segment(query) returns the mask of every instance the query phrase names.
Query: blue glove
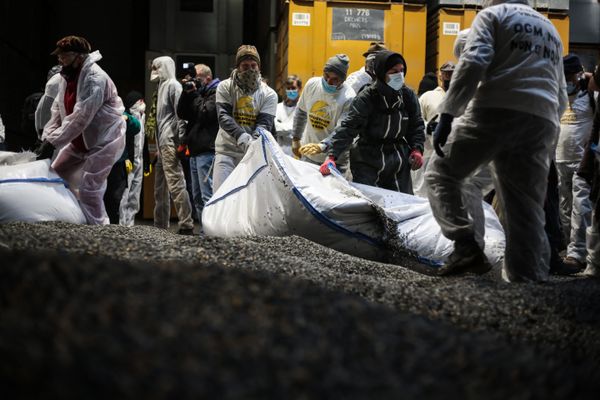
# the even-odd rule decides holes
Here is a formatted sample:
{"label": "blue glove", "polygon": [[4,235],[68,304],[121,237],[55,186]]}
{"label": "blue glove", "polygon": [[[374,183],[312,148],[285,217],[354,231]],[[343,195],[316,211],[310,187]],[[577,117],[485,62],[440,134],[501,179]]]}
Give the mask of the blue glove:
{"label": "blue glove", "polygon": [[434,131],[433,136],[433,144],[435,152],[441,157],[445,157],[442,148],[446,143],[448,137],[451,132],[453,117],[452,115],[443,113],[440,116],[439,122]]}

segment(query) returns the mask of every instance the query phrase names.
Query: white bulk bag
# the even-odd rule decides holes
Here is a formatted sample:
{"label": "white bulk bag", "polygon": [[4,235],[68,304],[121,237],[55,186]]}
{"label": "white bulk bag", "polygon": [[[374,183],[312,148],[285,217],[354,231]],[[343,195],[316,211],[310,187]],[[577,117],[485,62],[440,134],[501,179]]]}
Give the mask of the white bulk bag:
{"label": "white bulk bag", "polygon": [[79,224],[85,224],[86,220],[74,195],[66,186],[65,182],[54,172],[50,168],[50,160],[43,160],[26,162],[22,160],[28,155],[19,156],[20,153],[0,152],[0,164],[11,163],[11,165],[0,165],[0,223],[19,221],[27,222],[50,221],[61,221]]}
{"label": "white bulk bag", "polygon": [[[215,236],[296,235],[349,254],[371,259],[385,259],[390,237],[400,238],[404,249],[424,263],[440,266],[453,249],[452,242],[443,236],[426,199],[369,186],[350,183],[334,169],[329,176],[323,177],[317,166],[285,155],[270,133],[261,130],[259,138],[251,143],[243,159],[205,206],[202,216],[202,223],[205,234]],[[497,264],[503,256],[505,241],[504,234],[496,215],[490,207],[486,207],[486,254],[493,264]]]}

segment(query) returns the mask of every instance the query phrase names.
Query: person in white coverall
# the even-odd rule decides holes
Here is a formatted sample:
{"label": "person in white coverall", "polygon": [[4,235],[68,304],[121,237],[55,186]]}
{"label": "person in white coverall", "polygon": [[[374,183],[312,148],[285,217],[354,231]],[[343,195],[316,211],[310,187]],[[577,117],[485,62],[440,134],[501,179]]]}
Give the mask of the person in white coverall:
{"label": "person in white coverall", "polygon": [[586,248],[586,229],[591,223],[592,204],[589,198],[591,188],[584,179],[575,174],[581,162],[593,123],[595,101],[592,93],[588,89],[588,80],[585,76],[579,57],[573,54],[569,54],[563,58],[563,63],[569,99],[569,105],[561,119],[560,131],[556,151],[556,167],[558,178],[558,190],[560,198],[560,218],[564,235],[568,244],[565,263],[579,270],[585,268]]}
{"label": "person in white coverall", "polygon": [[58,94],[60,84],[63,79],[60,73],[62,66],[59,64],[49,69],[47,76],[47,82],[45,86],[44,94],[38,103],[35,113],[35,127],[38,134],[38,138],[41,139],[44,127],[51,117],[51,108],[54,101]]}
{"label": "person in white coverall", "polygon": [[297,75],[289,75],[285,82],[285,97],[282,102],[278,103],[274,122],[275,130],[277,134],[277,141],[285,153],[293,157],[291,146],[293,123],[296,108],[302,87],[302,81]]}
{"label": "person in white coverall", "polygon": [[154,59],[152,63],[150,78],[150,82],[158,82],[156,106],[156,125],[157,159],[155,166],[155,180],[154,197],[155,201],[154,216],[154,226],[165,229],[169,227],[171,210],[170,199],[172,199],[178,216],[179,224],[177,233],[184,235],[192,235],[194,226],[192,217],[191,204],[187,190],[183,169],[177,156],[177,149],[185,129],[185,122],[179,119],[176,112],[180,96],[183,90],[175,75],[175,64],[172,58],[167,56],[162,56]]}
{"label": "person in white coverall", "polygon": [[144,171],[144,166],[143,155],[145,143],[145,134],[144,130],[145,120],[145,110],[146,106],[142,94],[136,91],[132,91],[125,96],[124,103],[127,112],[134,116],[139,121],[141,125],[139,134],[134,136],[134,154],[133,167],[132,171],[128,173],[128,185],[124,192],[120,205],[119,220],[119,224],[125,226],[133,226],[135,221],[135,216],[140,208],[140,196]]}
{"label": "person in white coverall", "polygon": [[219,122],[219,129],[215,143],[215,161],[213,171],[213,193],[215,193],[243,158],[250,142],[258,137],[257,129],[262,128],[270,132],[272,129],[277,107],[277,93],[262,81],[260,71],[260,57],[255,47],[251,45],[241,45],[238,49],[236,55],[236,68],[232,72],[230,78],[223,81],[218,85],[216,95],[217,110]]}
{"label": "person in white coverall", "polygon": [[55,149],[61,149],[51,166],[70,186],[78,196],[82,211],[89,224],[109,224],[103,200],[107,178],[113,165],[120,157],[125,146],[125,122],[122,118],[124,106],[110,77],[95,63],[102,58],[98,51],[91,52],[91,46],[86,39],[76,36],[67,36],[57,42],[57,47],[54,52],[62,66],[61,73],[64,79],[60,83],[58,94],[52,105],[52,117],[44,127],[41,144],[36,151],[40,160],[50,158]]}
{"label": "person in white coverall", "polygon": [[[414,194],[421,197],[426,197],[427,195],[424,183],[424,173],[431,157],[433,153],[432,135],[439,117],[438,108],[442,101],[449,87],[451,79],[455,66],[454,62],[448,61],[440,67],[440,71],[438,75],[439,85],[433,90],[428,91],[422,94],[419,98],[419,102],[423,119],[426,124],[426,132],[423,155],[423,167],[419,169],[411,171],[411,175]],[[459,36],[457,34],[457,41]]]}
{"label": "person in white coverall", "polygon": [[[482,165],[492,161],[494,168],[495,185],[504,212],[507,241],[502,275],[505,281],[544,281],[548,279],[550,251],[547,235],[544,230],[545,218],[543,207],[546,192],[548,171],[558,134],[559,120],[567,105],[566,85],[563,70],[562,57],[563,47],[558,32],[551,22],[522,0],[494,1],[476,15],[445,99],[440,107],[440,121],[434,133],[434,148],[440,157],[431,160],[426,176],[428,195],[434,216],[440,225],[443,234],[454,242],[454,251],[440,270],[440,275],[467,272],[486,273],[490,266],[481,248],[474,239],[473,227],[463,203],[461,185],[465,178]],[[454,127],[455,139],[447,155],[441,150]],[[461,120],[452,128],[452,119],[462,115]]]}

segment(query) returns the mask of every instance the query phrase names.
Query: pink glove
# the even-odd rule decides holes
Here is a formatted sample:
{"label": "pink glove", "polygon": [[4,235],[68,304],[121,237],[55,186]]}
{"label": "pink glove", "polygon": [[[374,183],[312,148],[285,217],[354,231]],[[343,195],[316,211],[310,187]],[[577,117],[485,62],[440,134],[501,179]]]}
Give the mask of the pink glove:
{"label": "pink glove", "polygon": [[412,170],[417,170],[422,167],[423,163],[423,156],[421,152],[415,149],[413,149],[410,154],[409,158],[409,162]]}
{"label": "pink glove", "polygon": [[329,156],[323,163],[320,167],[320,171],[323,176],[329,175],[331,172],[329,168],[329,165],[332,164],[334,168],[335,166],[336,168],[336,164],[333,156]]}

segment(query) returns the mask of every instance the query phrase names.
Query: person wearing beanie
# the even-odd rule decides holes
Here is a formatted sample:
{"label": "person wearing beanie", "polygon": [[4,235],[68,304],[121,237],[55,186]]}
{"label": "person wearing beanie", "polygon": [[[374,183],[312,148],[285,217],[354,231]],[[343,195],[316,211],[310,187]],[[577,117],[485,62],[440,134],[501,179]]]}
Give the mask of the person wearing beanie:
{"label": "person wearing beanie", "polygon": [[563,59],[564,73],[567,85],[567,90],[569,103],[567,109],[562,116],[560,122],[560,131],[555,153],[555,161],[558,178],[559,211],[562,228],[562,238],[568,243],[566,257],[562,261],[576,273],[585,268],[586,252],[586,230],[590,224],[592,205],[589,197],[591,186],[585,179],[576,174],[583,157],[585,149],[593,123],[594,109],[594,102],[593,93],[588,90],[588,79],[585,74],[580,58],[574,54],[568,54]]}
{"label": "person wearing beanie", "polygon": [[426,125],[426,137],[423,156],[424,164],[422,168],[411,172],[413,185],[414,194],[423,197],[427,197],[426,188],[424,184],[424,172],[426,168],[433,151],[432,138],[432,134],[437,124],[438,114],[438,108],[442,101],[449,87],[452,75],[455,65],[452,61],[446,61],[440,68],[438,76],[438,86],[433,90],[428,91],[422,94],[419,98],[419,102],[423,119]]}
{"label": "person wearing beanie", "polygon": [[[501,278],[508,282],[543,282],[548,280],[550,265],[550,247],[544,227],[546,222],[544,208],[550,164],[555,148],[561,117],[568,103],[562,59],[563,47],[558,31],[548,19],[530,6],[526,0],[494,0],[492,5],[481,10],[473,21],[449,88],[438,110],[440,115],[433,137],[435,154],[430,161],[425,176],[428,197],[434,217],[440,226],[443,235],[454,242],[454,250],[436,273],[443,275],[470,273],[486,274],[492,267],[475,237],[475,228],[462,194],[463,183],[483,166],[493,163],[495,188],[501,201],[501,211],[504,217],[507,241]],[[523,51],[515,50],[514,46],[498,46],[498,43],[527,43],[530,48],[542,48],[545,52]],[[453,141],[449,151],[443,148],[452,132]],[[514,26],[535,26],[537,30],[516,30]]]}
{"label": "person wearing beanie", "polygon": [[373,70],[373,65],[376,54],[382,50],[387,50],[387,48],[383,42],[371,42],[367,51],[363,55],[365,58],[365,64],[358,70],[350,74],[346,80],[346,83],[358,94],[360,90],[363,87],[373,82],[375,78]]}
{"label": "person wearing beanie", "polygon": [[260,68],[260,57],[255,47],[251,45],[241,45],[238,49],[236,55],[236,67],[232,72],[230,78],[224,80],[217,87],[216,96],[217,112],[219,123],[219,128],[215,144],[215,160],[213,170],[213,193],[217,192],[219,188],[242,159],[252,142],[260,136],[261,131],[271,132],[273,126],[278,100],[276,92],[265,83],[261,77]]}
{"label": "person wearing beanie", "polygon": [[[323,77],[314,77],[308,80],[299,100],[294,118],[292,133],[292,151],[296,157],[308,162],[318,165],[322,164],[326,158],[325,152],[330,135],[345,116],[355,95],[354,91],[345,82],[349,62],[349,58],[344,54],[337,54],[327,60],[323,68]],[[346,152],[341,157],[339,168],[341,172],[345,172],[348,157]]]}
{"label": "person wearing beanie", "polygon": [[126,124],[122,117],[124,108],[113,81],[97,63],[102,57],[98,51],[91,52],[91,47],[87,39],[77,36],[68,36],[58,41],[52,54],[56,55],[62,68],[60,73],[64,79],[60,82],[57,96],[52,106],[50,119],[43,128],[42,142],[36,151],[39,159],[50,159],[55,149],[61,149],[51,166],[59,175],[69,183],[70,187],[78,197],[83,212],[89,224],[108,224],[109,220],[103,201],[107,178],[115,161],[119,159],[125,146],[125,134]]}
{"label": "person wearing beanie", "polygon": [[377,53],[374,62],[375,82],[364,87],[353,100],[348,115],[335,130],[332,134],[328,158],[321,166],[322,175],[330,174],[330,165],[336,165],[341,155],[350,148],[350,168],[354,182],[365,184],[405,193],[412,194],[412,187],[410,171],[421,168],[424,137],[424,126],[416,94],[404,84],[404,77],[407,70],[406,62],[400,54],[386,50],[382,50]]}
{"label": "person wearing beanie", "polygon": [[135,91],[131,91],[125,97],[124,102],[126,115],[129,114],[140,122],[140,132],[134,136],[132,170],[128,173],[127,180],[127,186],[124,190],[119,210],[119,224],[125,226],[133,226],[135,221],[135,216],[140,208],[140,198],[143,176],[150,173],[151,169],[149,161],[148,146],[145,135],[145,114],[146,106],[142,93]]}

